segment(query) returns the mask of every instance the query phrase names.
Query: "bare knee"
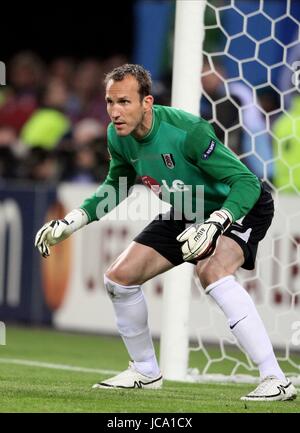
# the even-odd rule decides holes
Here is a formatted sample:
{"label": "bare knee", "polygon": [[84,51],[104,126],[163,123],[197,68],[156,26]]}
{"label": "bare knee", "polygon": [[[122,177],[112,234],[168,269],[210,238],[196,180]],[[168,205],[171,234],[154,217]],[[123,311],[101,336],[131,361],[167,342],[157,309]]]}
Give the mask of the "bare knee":
{"label": "bare knee", "polygon": [[205,288],[209,285],[214,283],[224,277],[235,274],[235,273],[244,262],[244,255],[240,246],[233,240],[227,237],[222,236],[219,242],[216,250],[213,256],[204,261],[200,261],[197,265],[196,270],[203,288]]}
{"label": "bare knee", "polygon": [[129,266],[125,263],[114,263],[109,267],[105,273],[106,276],[111,280],[121,285],[126,286],[138,285],[142,283],[140,282],[139,282],[137,277]]}
{"label": "bare knee", "polygon": [[223,266],[221,262],[213,256],[204,263],[199,262],[197,266],[197,273],[200,280],[201,284],[204,289],[211,284],[226,276],[230,275],[233,273],[231,269],[227,269],[227,268]]}
{"label": "bare knee", "polygon": [[212,268],[209,264],[208,262],[201,266],[197,265],[197,273],[200,280],[201,284],[204,289],[210,284],[212,284],[212,283],[214,279],[214,273]]}

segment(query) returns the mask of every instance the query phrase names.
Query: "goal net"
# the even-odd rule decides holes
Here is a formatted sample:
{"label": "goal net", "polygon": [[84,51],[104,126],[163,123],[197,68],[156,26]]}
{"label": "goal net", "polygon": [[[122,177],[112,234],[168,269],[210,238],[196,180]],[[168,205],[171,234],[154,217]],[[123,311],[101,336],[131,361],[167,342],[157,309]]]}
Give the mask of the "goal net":
{"label": "goal net", "polygon": [[[299,32],[300,6],[298,1],[288,0],[275,1],[269,0],[207,0],[205,6],[202,85],[200,114],[214,125],[217,134],[257,176],[267,182],[273,191],[276,213],[272,226],[259,248],[255,270],[251,271],[240,270],[236,276],[252,297],[265,324],[279,361],[286,374],[293,377],[296,383],[300,384],[300,98],[299,89],[300,51]],[[223,313],[203,291],[198,278],[194,274],[191,292],[189,320],[189,348],[177,348],[188,352],[189,361],[184,379],[196,381],[257,381],[258,372],[255,366],[239,346],[230,331]]]}

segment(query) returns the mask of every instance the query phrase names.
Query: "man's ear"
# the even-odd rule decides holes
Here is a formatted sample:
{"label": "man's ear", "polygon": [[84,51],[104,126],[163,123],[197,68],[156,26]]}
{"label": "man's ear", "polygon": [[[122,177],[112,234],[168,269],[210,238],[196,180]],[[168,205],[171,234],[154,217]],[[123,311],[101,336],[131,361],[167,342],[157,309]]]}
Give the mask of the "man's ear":
{"label": "man's ear", "polygon": [[146,96],[145,96],[143,100],[143,104],[145,112],[146,112],[152,109],[153,103],[154,103],[154,99],[152,95],[148,95]]}

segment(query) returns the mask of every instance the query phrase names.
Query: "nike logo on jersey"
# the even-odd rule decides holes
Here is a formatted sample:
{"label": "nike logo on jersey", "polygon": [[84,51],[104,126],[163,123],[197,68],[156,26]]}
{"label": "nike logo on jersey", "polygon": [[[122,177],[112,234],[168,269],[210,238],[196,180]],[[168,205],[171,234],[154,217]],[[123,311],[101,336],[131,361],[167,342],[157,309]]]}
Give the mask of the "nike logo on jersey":
{"label": "nike logo on jersey", "polygon": [[138,162],[139,159],[138,158],[136,159],[130,158],[130,162],[133,164],[136,164],[134,163]]}

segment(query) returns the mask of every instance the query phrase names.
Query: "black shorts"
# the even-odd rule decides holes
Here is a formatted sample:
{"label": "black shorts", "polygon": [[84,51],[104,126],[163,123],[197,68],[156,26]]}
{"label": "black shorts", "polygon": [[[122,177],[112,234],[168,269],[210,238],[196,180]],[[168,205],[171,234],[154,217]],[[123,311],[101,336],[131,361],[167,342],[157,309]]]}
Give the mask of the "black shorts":
{"label": "black shorts", "polygon": [[[262,182],[260,197],[254,206],[248,214],[240,220],[232,224],[223,235],[232,239],[239,244],[243,251],[245,259],[242,268],[249,270],[254,269],[258,244],[264,237],[272,221],[274,213],[274,202],[270,191],[267,185]],[[186,228],[187,220],[182,220],[174,219],[174,210],[172,209],[165,214],[161,214],[147,226],[144,229],[141,233],[134,238],[135,242],[151,247],[176,266],[184,262],[182,257],[181,244],[175,238]],[[196,261],[190,261],[190,263],[196,264]]]}

